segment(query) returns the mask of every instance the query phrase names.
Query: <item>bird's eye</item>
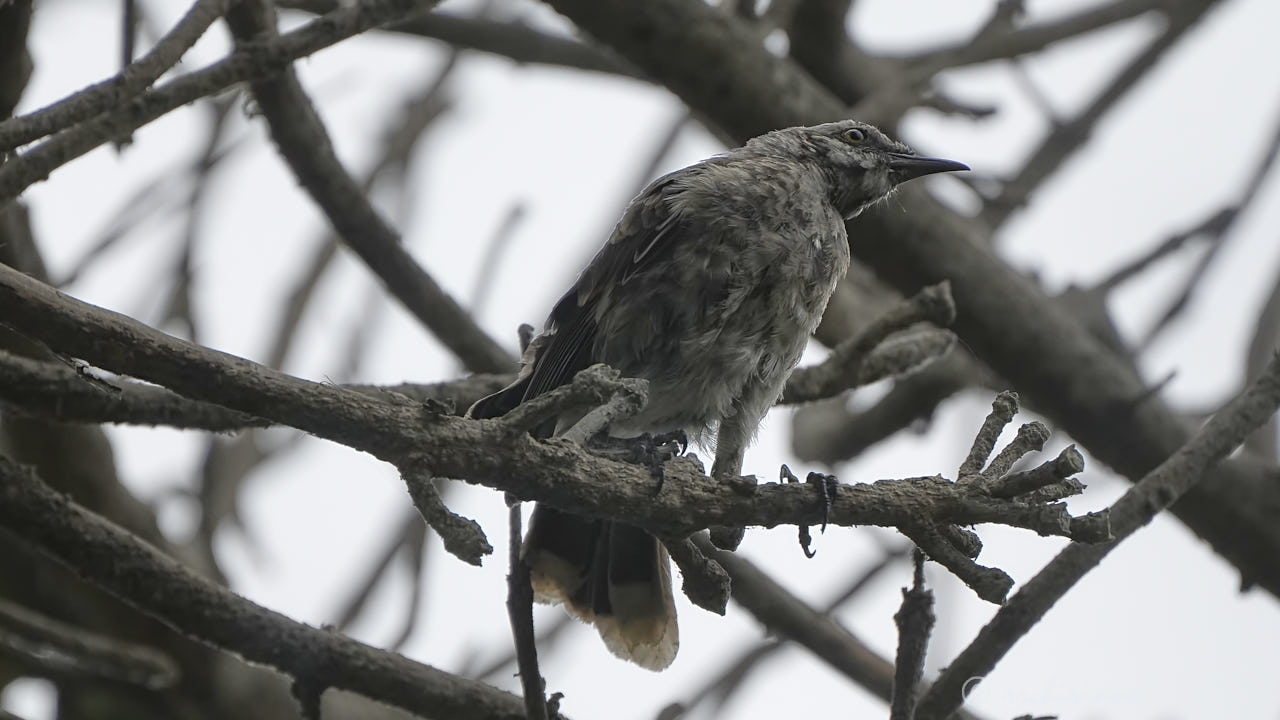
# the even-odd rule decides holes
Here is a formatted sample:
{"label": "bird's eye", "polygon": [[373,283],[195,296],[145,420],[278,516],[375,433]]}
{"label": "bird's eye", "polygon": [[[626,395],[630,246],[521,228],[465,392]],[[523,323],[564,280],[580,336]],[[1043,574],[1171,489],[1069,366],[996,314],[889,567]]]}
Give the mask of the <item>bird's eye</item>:
{"label": "bird's eye", "polygon": [[845,141],[851,144],[861,144],[866,139],[866,135],[863,130],[856,128],[852,128],[845,131],[843,135]]}

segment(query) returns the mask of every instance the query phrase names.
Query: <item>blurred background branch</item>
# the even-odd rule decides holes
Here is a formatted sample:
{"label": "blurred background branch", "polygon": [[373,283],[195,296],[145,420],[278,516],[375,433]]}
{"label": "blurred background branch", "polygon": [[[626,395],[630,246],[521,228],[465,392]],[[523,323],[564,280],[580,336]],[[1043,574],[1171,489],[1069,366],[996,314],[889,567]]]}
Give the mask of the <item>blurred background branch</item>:
{"label": "blurred background branch", "polygon": [[[828,306],[803,382],[840,368],[792,417],[766,430],[748,467],[761,475],[797,458],[855,483],[947,467],[994,392],[1009,389],[1069,438],[1049,438],[1050,458],[1073,441],[1090,457],[1077,517],[1121,494],[1110,473],[1137,483],[1186,444],[1211,408],[1262,374],[1280,337],[1274,158],[1279,144],[1273,5],[1263,0],[1119,0],[1056,9],[1010,0],[969,5],[838,0],[547,0],[370,0],[296,0],[247,2],[134,0],[92,9],[57,0],[0,0],[0,263],[170,333],[325,385],[351,403],[422,404],[455,414],[506,384],[515,368],[512,328],[540,319],[638,190],[659,174],[776,127],[856,116],[976,167],[972,179],[906,191],[848,225],[857,264]],[[153,547],[186,578],[243,610],[236,592],[332,631],[271,620],[335,658],[358,636],[500,689],[516,690],[510,636],[500,627],[501,567],[462,571],[410,508],[401,483],[374,461],[269,424],[285,397],[247,405],[228,388],[207,387],[199,400],[97,369],[0,324],[0,452],[74,503]],[[786,696],[790,713],[837,705],[887,717],[894,636],[887,622],[911,573],[901,548],[865,531],[829,530],[816,559],[798,564],[791,532],[751,531],[740,556],[702,549],[735,579],[728,618],[686,612],[682,660],[664,676],[627,675],[557,612],[534,613],[541,668],[571,716],[776,716],[766,699]],[[1277,432],[1273,416],[1171,508],[1186,528],[1157,520],[1129,552],[1111,558],[1054,611],[1106,636],[1110,657],[1072,663],[1070,649],[995,668],[960,717],[1005,717],[1041,709],[1066,715],[1122,711],[1078,704],[1118,661],[1160,674],[1159,642],[1118,642],[1105,625],[1195,610],[1206,635],[1243,645],[1275,634],[1280,548]],[[78,579],[14,533],[0,534],[0,607],[23,607],[66,636],[154,653],[179,670],[172,683],[149,688],[102,672],[55,672],[0,632],[0,706],[28,719],[298,717],[298,699],[322,701],[324,718],[433,716],[419,698],[394,709],[327,686],[355,671],[306,664],[283,667],[302,683],[210,648]],[[863,376],[872,359],[859,344],[907,296],[947,280],[956,318],[948,330],[907,330],[876,350],[887,371]],[[970,592],[941,571],[928,578],[938,614],[922,688],[978,630]],[[1027,580],[1049,558],[1040,542],[1009,542],[999,528],[940,526],[913,536],[952,547],[982,538],[1014,580]],[[1274,688],[1249,673],[1274,660],[1234,650],[1205,676],[1243,704],[1213,711],[1254,717],[1274,710]],[[496,494],[433,479],[441,504],[476,518],[499,546],[507,510]],[[1144,692],[1140,674],[1112,672],[1147,715],[1173,705],[1196,717],[1195,688]],[[1082,668],[1074,698],[1033,696],[1047,663]],[[27,712],[20,678],[51,677],[56,701]],[[406,692],[421,667],[382,652],[389,675]],[[1191,629],[1178,633],[1190,656],[1223,657]],[[337,403],[312,428],[340,426],[349,409]],[[518,697],[475,691],[520,716]],[[954,697],[954,671],[924,701]],[[1040,471],[1019,462],[1004,476],[1021,482]],[[1237,599],[1228,575],[1264,590]],[[1128,598],[1163,601],[1125,616]],[[1052,487],[1032,493],[1050,504],[1066,492]],[[1007,645],[1027,629],[997,632]],[[1059,638],[1048,621],[1031,632]]]}

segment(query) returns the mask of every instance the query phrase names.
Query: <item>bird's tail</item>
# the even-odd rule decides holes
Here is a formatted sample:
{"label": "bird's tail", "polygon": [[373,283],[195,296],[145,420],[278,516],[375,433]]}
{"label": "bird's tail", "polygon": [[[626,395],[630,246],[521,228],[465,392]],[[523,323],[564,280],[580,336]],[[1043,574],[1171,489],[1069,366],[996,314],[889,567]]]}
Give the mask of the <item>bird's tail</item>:
{"label": "bird's tail", "polygon": [[640,529],[614,521],[587,519],[537,504],[533,512],[523,552],[530,569],[535,596],[540,602],[563,603],[572,614],[595,625],[609,651],[654,672],[668,667],[678,650],[678,632],[667,551],[657,539]]}

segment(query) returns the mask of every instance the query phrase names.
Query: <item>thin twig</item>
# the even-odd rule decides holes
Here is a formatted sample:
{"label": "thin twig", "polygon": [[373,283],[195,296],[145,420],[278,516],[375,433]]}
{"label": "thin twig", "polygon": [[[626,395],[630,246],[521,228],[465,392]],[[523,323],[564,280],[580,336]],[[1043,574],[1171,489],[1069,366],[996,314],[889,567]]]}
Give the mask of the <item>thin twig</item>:
{"label": "thin twig", "polygon": [[1005,185],[1000,195],[988,203],[980,216],[992,229],[1001,226],[1010,215],[1024,205],[1033,192],[1088,140],[1098,122],[1117,104],[1197,22],[1217,0],[1203,0],[1197,3],[1186,4],[1170,15],[1167,27],[1136,56],[1125,65],[1108,86],[1099,93],[1086,109],[1070,120],[1060,124],[1032,155],[1015,177]]}
{"label": "thin twig", "polygon": [[996,664],[1078,580],[1099,564],[1112,549],[1195,486],[1207,470],[1236,448],[1251,431],[1272,416],[1280,404],[1280,356],[1273,356],[1265,371],[1245,390],[1224,407],[1181,448],[1126,492],[1110,509],[1113,541],[1091,544],[1071,543],[1007,602],[967,648],[948,666],[919,704],[917,720],[944,720],[964,701],[964,689],[993,670]]}
{"label": "thin twig", "polygon": [[403,477],[415,506],[426,523],[435,530],[442,540],[446,550],[465,562],[479,567],[483,557],[493,551],[481,527],[474,520],[457,515],[446,507],[435,485],[436,478],[419,468],[407,468],[402,470]]}
{"label": "thin twig", "polygon": [[496,277],[503,258],[527,212],[526,204],[518,201],[512,203],[485,245],[485,250],[479,266],[471,295],[470,310],[475,317],[482,317],[488,301],[492,296],[492,290],[497,287]]}
{"label": "thin twig", "polygon": [[993,401],[992,410],[985,419],[976,436],[968,454],[957,472],[957,480],[961,482],[978,475],[987,461],[1004,428],[1018,412],[1018,395],[1011,391],[1001,391]]}
{"label": "thin twig", "polygon": [[182,55],[200,38],[208,27],[225,13],[233,0],[198,0],[175,26],[143,57],[127,65],[118,75],[80,91],[53,104],[27,114],[0,122],[0,152],[12,149],[56,132],[114,108],[143,91],[181,59]]}
{"label": "thin twig", "polygon": [[[250,86],[261,113],[269,125],[274,142],[296,177],[324,212],[344,241],[368,266],[392,294],[472,371],[498,372],[514,367],[514,358],[479,327],[472,318],[410,255],[395,232],[368,200],[367,196],[338,159],[322,121],[290,66],[272,78],[253,81]],[[251,46],[264,38],[275,39],[275,28],[259,15],[274,16],[273,9],[267,13],[252,12],[248,0],[243,0],[226,15],[240,47]]]}
{"label": "thin twig", "polygon": [[522,527],[521,503],[513,502],[509,509],[509,562],[507,607],[514,643],[516,660],[522,688],[526,716],[527,720],[547,720],[547,702],[545,694],[545,682],[539,669],[532,613],[533,596],[530,569],[523,559],[521,554],[523,532]]}
{"label": "thin twig", "polygon": [[[174,110],[243,82],[270,76],[297,59],[308,55],[393,19],[434,5],[437,0],[367,0],[356,5],[339,9],[274,40],[250,43],[219,61],[138,95],[124,105],[60,130],[56,134],[0,167],[0,202],[15,197],[33,183],[46,179],[52,171],[72,161],[113,138],[126,134]],[[75,103],[80,96],[72,95],[60,102]]]}
{"label": "thin twig", "polygon": [[1152,11],[1170,5],[1169,0],[1120,0],[1090,8],[1054,21],[999,33],[990,33],[983,37],[949,46],[933,49],[915,56],[900,58],[902,62],[908,63],[916,77],[929,77],[944,69],[1008,58],[1043,50],[1054,43],[1081,35]]}
{"label": "thin twig", "polygon": [[22,673],[57,678],[87,678],[113,680],[156,690],[173,686],[179,679],[179,670],[173,659],[154,648],[127,642],[63,622],[0,598],[0,654],[15,662]]}
{"label": "thin twig", "polygon": [[954,320],[955,308],[948,285],[945,281],[923,289],[911,298],[894,307],[856,336],[838,345],[827,360],[816,366],[797,369],[788,380],[781,402],[787,404],[806,402],[833,396],[856,385],[861,367],[868,354],[892,334],[922,322],[929,322],[943,328]]}
{"label": "thin twig", "polygon": [[[501,20],[443,12],[433,12],[389,24],[383,30],[434,39],[447,43],[455,49],[480,51],[507,58],[519,64],[548,65],[622,76],[648,82],[648,78],[604,46],[542,31],[522,22]],[[342,6],[339,0],[283,0],[276,5],[281,8],[301,10],[315,14],[328,13]]]}
{"label": "thin twig", "polygon": [[[704,702],[712,702],[709,712],[715,713],[717,708],[722,707],[738,689],[744,687],[754,670],[787,645],[779,639],[768,639],[742,653],[736,660],[708,679],[699,690],[690,694],[687,701],[677,703],[686,713]],[[880,559],[864,569],[852,578],[848,585],[827,602],[819,612],[826,616],[831,616],[843,605],[856,597],[876,579],[910,552],[910,545],[892,549],[886,547]],[[738,583],[750,584],[750,578],[739,576]],[[880,659],[886,668],[891,667],[888,661]],[[864,678],[854,678],[855,682],[863,684]],[[871,692],[876,692],[871,686],[864,685]],[[781,586],[773,585],[778,590],[782,590]]]}
{"label": "thin twig", "polygon": [[338,630],[346,631],[365,609],[380,580],[385,577],[395,558],[404,548],[424,538],[426,525],[419,514],[408,511],[400,525],[392,535],[389,543],[375,556],[376,560],[371,563],[364,578],[349,585],[356,590],[348,599],[338,605],[339,611],[335,614],[333,624]]}
{"label": "thin twig", "polygon": [[929,639],[936,619],[933,610],[934,599],[932,591],[924,587],[924,555],[917,549],[913,558],[914,569],[912,587],[902,589],[903,601],[894,618],[898,631],[899,640],[895,664],[892,699],[890,703],[890,720],[915,720],[916,691],[922,681]]}

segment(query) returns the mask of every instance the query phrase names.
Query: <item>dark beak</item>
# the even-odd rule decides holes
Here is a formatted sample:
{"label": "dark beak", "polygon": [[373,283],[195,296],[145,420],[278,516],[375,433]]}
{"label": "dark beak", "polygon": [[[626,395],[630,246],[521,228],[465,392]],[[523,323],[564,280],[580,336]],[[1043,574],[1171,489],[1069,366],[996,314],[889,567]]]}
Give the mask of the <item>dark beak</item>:
{"label": "dark beak", "polygon": [[898,183],[904,182],[930,174],[955,171],[966,171],[970,169],[967,165],[955,161],[937,158],[922,157],[908,154],[890,153],[889,167]]}

